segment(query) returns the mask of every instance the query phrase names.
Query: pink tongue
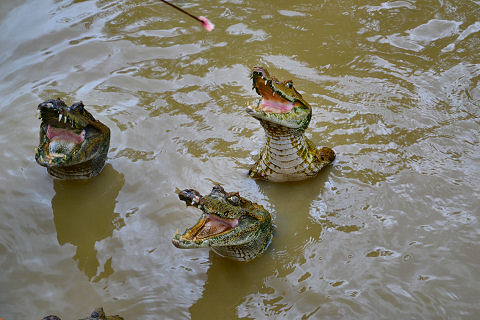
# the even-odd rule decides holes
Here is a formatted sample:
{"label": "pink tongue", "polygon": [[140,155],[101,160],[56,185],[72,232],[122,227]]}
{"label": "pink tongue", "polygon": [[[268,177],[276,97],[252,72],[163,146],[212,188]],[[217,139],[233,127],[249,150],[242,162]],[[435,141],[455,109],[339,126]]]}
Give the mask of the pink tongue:
{"label": "pink tongue", "polygon": [[52,127],[49,125],[47,129],[47,138],[50,140],[64,140],[71,141],[75,143],[80,143],[84,141],[85,134],[85,130],[83,130],[80,134],[76,134],[70,130],[66,129]]}
{"label": "pink tongue", "polygon": [[228,227],[235,228],[238,224],[238,219],[223,219],[215,215],[211,214],[209,216],[210,220],[209,222],[216,225],[224,225]]}
{"label": "pink tongue", "polygon": [[238,219],[223,219],[211,214],[210,213],[209,219],[204,225],[201,229],[196,236],[201,239],[207,237],[218,234],[230,229],[235,228],[238,224]]}
{"label": "pink tongue", "polygon": [[267,112],[276,113],[287,113],[289,112],[293,109],[294,105],[293,103],[285,103],[282,101],[280,101],[272,99],[267,99],[263,98],[260,107],[261,107],[263,111]]}

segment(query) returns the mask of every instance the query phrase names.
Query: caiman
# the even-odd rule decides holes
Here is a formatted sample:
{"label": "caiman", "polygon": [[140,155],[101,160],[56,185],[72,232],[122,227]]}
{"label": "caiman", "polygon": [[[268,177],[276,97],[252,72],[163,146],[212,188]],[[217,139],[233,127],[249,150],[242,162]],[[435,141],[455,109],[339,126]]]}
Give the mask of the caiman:
{"label": "caiman", "polygon": [[[123,320],[125,319],[117,315],[110,316],[106,316],[102,307],[98,307],[100,308],[96,308],[91,314],[90,317],[79,319],[82,320]],[[61,320],[60,318],[54,315],[43,317],[42,320]]]}
{"label": "caiman", "polygon": [[197,223],[182,234],[176,233],[172,241],[177,248],[187,249],[192,248],[211,248],[217,255],[239,261],[250,261],[263,253],[271,242],[273,227],[270,214],[263,207],[240,196],[238,192],[226,193],[222,186],[216,184],[209,195],[201,196],[199,192],[193,189],[185,189],[179,193],[179,199],[185,201],[187,206],[194,206],[204,211]]}
{"label": "caiman", "polygon": [[35,151],[35,158],[38,164],[47,168],[48,173],[59,179],[87,179],[99,175],[104,165],[108,154],[110,139],[110,129],[91,115],[85,108],[82,102],[76,103],[69,107],[60,99],[46,101],[38,105],[39,117],[42,121],[40,127],[40,142]]}
{"label": "caiman", "polygon": [[247,107],[247,113],[259,121],[264,129],[266,137],[266,145],[261,149],[259,159],[249,171],[249,177],[258,178],[275,182],[294,181],[302,180],[316,176],[319,171],[335,159],[335,152],[327,146],[319,149],[305,136],[305,130],[307,129],[312,116],[312,108],[295,89],[291,80],[282,82],[270,76],[266,69],[259,67],[255,67],[252,72],[253,88],[261,97],[255,105]]}

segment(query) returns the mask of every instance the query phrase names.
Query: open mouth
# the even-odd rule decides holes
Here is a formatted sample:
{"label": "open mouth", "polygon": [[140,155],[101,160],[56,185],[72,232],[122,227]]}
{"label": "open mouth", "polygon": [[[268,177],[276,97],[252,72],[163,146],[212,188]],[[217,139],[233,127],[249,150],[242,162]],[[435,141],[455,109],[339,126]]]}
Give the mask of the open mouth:
{"label": "open mouth", "polygon": [[198,223],[192,228],[188,234],[185,234],[185,240],[203,240],[210,237],[217,236],[224,233],[228,232],[238,226],[238,219],[224,219],[212,214],[204,214]]}
{"label": "open mouth", "polygon": [[50,141],[48,145],[48,149],[50,157],[63,157],[71,153],[74,148],[85,140],[85,136],[86,132],[83,128],[79,133],[79,130],[75,130],[55,127],[48,124],[46,136]]}
{"label": "open mouth", "polygon": [[86,133],[85,127],[83,128],[71,117],[55,110],[51,110],[45,109],[41,114],[43,133],[43,143],[41,147],[43,150],[45,158],[41,161],[46,161],[66,159],[75,149],[85,141]]}
{"label": "open mouth", "polygon": [[254,88],[261,97],[258,103],[257,108],[267,113],[287,113],[300,104],[297,100],[293,102],[283,97],[283,93],[275,88],[275,86],[285,85],[279,82],[274,79],[267,78],[263,72],[254,72],[252,75],[254,86]]}

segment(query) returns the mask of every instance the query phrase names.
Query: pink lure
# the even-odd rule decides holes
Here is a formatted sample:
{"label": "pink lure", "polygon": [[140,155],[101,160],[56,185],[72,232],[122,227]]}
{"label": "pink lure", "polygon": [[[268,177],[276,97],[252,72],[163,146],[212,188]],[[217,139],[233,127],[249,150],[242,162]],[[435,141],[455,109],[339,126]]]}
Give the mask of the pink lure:
{"label": "pink lure", "polygon": [[201,16],[198,17],[198,18],[201,23],[203,28],[206,30],[210,32],[215,29],[215,25],[205,17]]}

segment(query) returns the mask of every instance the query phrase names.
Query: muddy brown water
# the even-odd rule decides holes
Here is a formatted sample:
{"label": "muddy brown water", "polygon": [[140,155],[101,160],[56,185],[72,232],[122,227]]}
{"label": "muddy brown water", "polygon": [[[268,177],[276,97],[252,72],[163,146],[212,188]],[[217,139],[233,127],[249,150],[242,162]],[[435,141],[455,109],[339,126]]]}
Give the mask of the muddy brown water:
{"label": "muddy brown water", "polygon": [[[196,22],[158,1],[71,1],[23,0],[0,2],[0,139],[2,148],[0,182],[0,319],[37,319],[52,313],[69,320],[86,316],[97,306],[130,319],[478,319],[480,308],[480,146],[480,1],[431,1],[175,1],[185,9],[213,20],[217,30],[208,34]],[[256,99],[248,74],[253,65],[264,66],[279,79],[290,79],[315,110],[307,135],[319,146],[334,147],[338,157],[334,164],[310,181],[278,184],[249,180],[246,175],[265,138],[260,125],[243,110]],[[271,210],[277,230],[269,251],[249,264],[227,261],[206,250],[179,250],[170,243],[175,232],[193,224],[201,213],[178,200],[176,189],[195,188],[205,195],[215,183],[221,183],[227,191],[235,191]],[[36,106],[42,101],[59,96],[69,104],[81,100],[93,114],[111,128],[112,136],[108,163],[100,176],[87,182],[54,181],[34,160],[40,122],[35,116]]]}

